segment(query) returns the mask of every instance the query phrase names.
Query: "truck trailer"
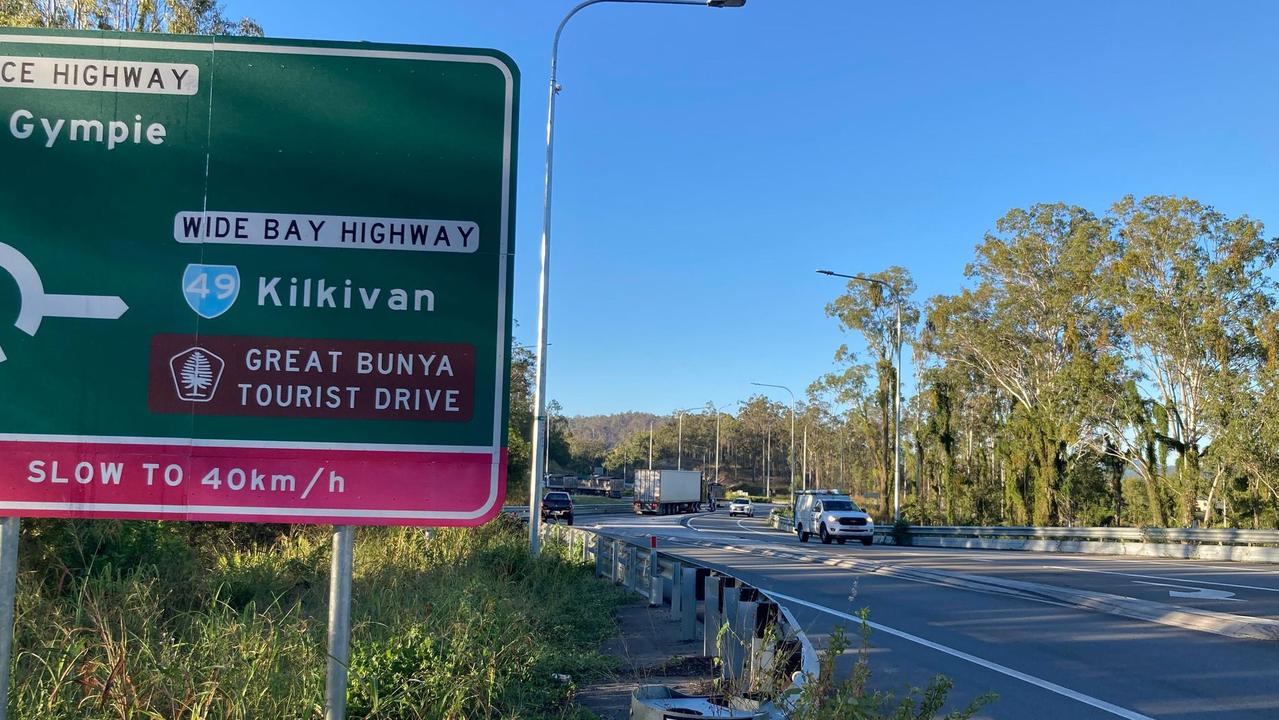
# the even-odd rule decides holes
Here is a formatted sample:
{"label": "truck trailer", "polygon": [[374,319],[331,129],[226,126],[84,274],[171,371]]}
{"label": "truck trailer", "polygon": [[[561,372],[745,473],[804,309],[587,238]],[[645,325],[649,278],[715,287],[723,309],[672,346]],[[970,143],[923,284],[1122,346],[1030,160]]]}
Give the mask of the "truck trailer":
{"label": "truck trailer", "polygon": [[702,501],[702,474],[697,471],[667,470],[636,470],[635,474],[634,493],[634,509],[637,514],[653,513],[662,515],[689,512],[697,512]]}

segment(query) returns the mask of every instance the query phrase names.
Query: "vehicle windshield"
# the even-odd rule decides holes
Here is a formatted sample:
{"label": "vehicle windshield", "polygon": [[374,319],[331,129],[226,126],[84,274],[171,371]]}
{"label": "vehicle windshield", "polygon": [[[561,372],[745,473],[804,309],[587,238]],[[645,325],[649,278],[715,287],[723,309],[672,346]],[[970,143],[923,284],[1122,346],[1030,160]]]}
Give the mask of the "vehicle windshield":
{"label": "vehicle windshield", "polygon": [[823,501],[823,509],[827,511],[860,511],[860,509],[856,504],[849,500],[832,499]]}
{"label": "vehicle windshield", "polygon": [[544,497],[544,501],[553,501],[566,502],[570,500],[569,494],[561,492],[552,492],[554,493],[549,493]]}

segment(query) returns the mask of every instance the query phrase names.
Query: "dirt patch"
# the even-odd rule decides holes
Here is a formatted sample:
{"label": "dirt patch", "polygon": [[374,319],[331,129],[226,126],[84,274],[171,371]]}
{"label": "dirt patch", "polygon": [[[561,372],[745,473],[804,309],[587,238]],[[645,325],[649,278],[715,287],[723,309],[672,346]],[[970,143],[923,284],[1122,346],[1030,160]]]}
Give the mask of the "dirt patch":
{"label": "dirt patch", "polygon": [[631,695],[640,685],[657,684],[670,686],[682,693],[697,695],[711,694],[714,669],[713,660],[702,655],[702,640],[684,641],[679,640],[679,623],[672,619],[668,607],[651,608],[639,603],[622,608],[619,614],[619,634],[604,644],[602,651],[618,659],[621,667],[616,678],[581,688],[575,701],[604,720],[628,720]]}

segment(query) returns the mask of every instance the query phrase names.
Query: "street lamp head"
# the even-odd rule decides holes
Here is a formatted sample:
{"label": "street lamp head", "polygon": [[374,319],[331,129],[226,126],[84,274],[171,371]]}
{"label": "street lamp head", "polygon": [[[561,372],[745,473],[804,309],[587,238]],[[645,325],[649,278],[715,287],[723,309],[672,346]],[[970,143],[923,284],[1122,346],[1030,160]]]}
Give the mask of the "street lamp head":
{"label": "street lamp head", "polygon": [[717,8],[734,7],[741,7],[745,5],[746,0],[707,0],[707,6]]}

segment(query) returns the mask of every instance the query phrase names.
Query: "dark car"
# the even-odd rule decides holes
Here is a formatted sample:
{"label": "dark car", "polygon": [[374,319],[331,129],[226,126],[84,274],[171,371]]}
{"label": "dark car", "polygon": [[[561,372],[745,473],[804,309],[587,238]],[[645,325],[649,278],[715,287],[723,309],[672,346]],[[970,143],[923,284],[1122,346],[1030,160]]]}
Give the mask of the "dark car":
{"label": "dark car", "polygon": [[556,518],[562,519],[569,525],[573,525],[573,502],[571,496],[566,492],[555,491],[546,493],[542,499],[541,514],[541,519],[545,521]]}

